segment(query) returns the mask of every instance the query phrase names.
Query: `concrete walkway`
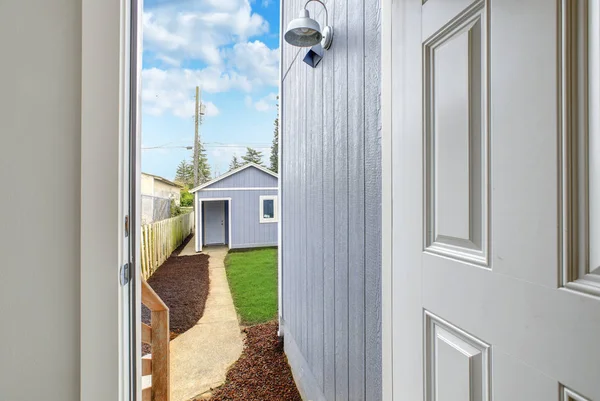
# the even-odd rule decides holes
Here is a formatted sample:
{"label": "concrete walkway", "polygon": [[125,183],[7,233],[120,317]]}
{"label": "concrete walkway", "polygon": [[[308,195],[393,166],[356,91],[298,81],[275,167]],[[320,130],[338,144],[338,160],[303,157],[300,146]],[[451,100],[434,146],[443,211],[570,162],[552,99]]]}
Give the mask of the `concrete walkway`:
{"label": "concrete walkway", "polygon": [[195,250],[195,237],[194,235],[179,254],[178,256],[192,256],[198,254]]}
{"label": "concrete walkway", "polygon": [[[240,357],[243,347],[241,334],[224,267],[224,259],[227,253],[227,247],[212,247],[204,249],[204,253],[209,255],[209,268],[210,288],[203,316],[194,327],[170,342],[171,394],[171,401],[186,401],[224,383],[227,369]],[[191,254],[196,254],[193,247],[194,238],[188,245],[192,243]],[[186,252],[187,246],[179,256],[190,255]]]}

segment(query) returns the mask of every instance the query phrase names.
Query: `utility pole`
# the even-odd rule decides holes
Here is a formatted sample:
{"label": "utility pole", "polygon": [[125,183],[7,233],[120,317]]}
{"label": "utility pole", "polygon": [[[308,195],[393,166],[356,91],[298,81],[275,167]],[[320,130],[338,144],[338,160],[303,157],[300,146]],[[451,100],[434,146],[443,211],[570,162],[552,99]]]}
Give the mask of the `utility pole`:
{"label": "utility pole", "polygon": [[199,145],[199,119],[200,97],[200,91],[199,86],[196,86],[195,101],[195,128],[194,151],[194,160],[193,164],[194,174],[194,187],[197,187],[199,184],[199,170],[198,172],[199,164],[199,150],[200,152]]}

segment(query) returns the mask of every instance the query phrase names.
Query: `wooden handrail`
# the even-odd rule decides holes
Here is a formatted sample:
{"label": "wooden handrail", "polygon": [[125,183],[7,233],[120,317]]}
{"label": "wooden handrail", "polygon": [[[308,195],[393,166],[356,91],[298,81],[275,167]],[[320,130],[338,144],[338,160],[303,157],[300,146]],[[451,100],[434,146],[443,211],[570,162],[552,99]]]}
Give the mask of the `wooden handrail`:
{"label": "wooden handrail", "polygon": [[170,401],[170,359],[169,342],[170,338],[169,325],[169,309],[158,295],[154,291],[142,277],[142,303],[150,309],[151,313],[151,326],[142,325],[142,340],[151,344],[151,362],[143,362],[143,375],[151,371],[152,379],[152,385],[150,390],[144,390],[143,395],[144,401]]}
{"label": "wooden handrail", "polygon": [[168,308],[161,299],[144,279],[142,279],[142,303],[145,305],[153,312],[163,311],[168,310]]}

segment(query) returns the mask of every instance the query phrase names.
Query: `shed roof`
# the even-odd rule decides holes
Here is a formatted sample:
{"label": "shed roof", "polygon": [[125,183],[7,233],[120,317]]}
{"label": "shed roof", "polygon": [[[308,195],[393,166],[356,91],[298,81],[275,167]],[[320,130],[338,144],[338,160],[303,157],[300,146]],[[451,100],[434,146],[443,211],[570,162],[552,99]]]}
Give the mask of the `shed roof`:
{"label": "shed roof", "polygon": [[278,179],[278,175],[272,171],[262,166],[255,163],[247,163],[247,164],[232,170],[212,180],[202,184],[201,185],[190,190],[190,193],[194,193],[213,184],[247,169],[253,167],[257,169]]}

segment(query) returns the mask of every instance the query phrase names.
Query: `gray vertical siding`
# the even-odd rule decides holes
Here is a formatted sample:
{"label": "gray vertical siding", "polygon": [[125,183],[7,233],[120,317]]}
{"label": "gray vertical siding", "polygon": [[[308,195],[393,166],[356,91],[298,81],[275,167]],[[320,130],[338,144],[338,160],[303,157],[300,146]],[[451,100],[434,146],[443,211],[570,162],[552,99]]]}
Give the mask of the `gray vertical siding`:
{"label": "gray vertical siding", "polygon": [[[283,316],[282,321],[287,356],[303,396],[310,400],[381,400],[381,333],[380,290],[381,255],[380,76],[380,5],[378,0],[328,0],[329,20],[335,31],[333,45],[315,70],[301,61],[306,52],[282,42],[282,61],[283,65],[281,155],[280,173],[282,196],[282,260]],[[305,0],[283,0],[284,26],[298,14]],[[311,3],[309,10],[324,26],[324,15],[320,6]]]}
{"label": "gray vertical siding", "polygon": [[[225,190],[205,191],[201,190],[196,193],[199,199],[231,198],[231,202],[230,206],[231,210],[231,248],[246,248],[268,246],[277,246],[277,223],[260,223],[259,216],[259,200],[261,195],[277,195],[277,190],[251,190],[239,191]],[[200,227],[200,222],[197,222],[197,227]]]}
{"label": "gray vertical siding", "polygon": [[259,188],[277,188],[278,184],[278,179],[274,176],[269,174],[254,167],[249,167],[228,177],[226,177],[206,187],[207,188],[252,188],[250,187]]}

